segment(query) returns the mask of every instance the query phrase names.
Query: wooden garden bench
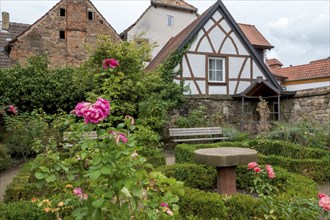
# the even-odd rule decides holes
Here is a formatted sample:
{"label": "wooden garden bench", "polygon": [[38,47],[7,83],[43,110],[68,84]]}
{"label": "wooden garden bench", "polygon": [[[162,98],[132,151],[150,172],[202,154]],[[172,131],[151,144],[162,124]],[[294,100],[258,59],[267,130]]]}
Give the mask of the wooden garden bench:
{"label": "wooden garden bench", "polygon": [[[88,137],[87,136],[91,139],[97,139],[97,135],[96,131],[92,131],[90,132],[84,132],[84,137]],[[63,135],[63,139],[64,141],[68,141],[68,136],[73,132],[64,132]]]}
{"label": "wooden garden bench", "polygon": [[176,142],[185,142],[200,141],[204,141],[225,140],[229,140],[229,138],[227,137],[223,137],[223,135],[221,127],[196,127],[194,128],[169,128],[169,131],[170,137],[173,137],[173,141]]}

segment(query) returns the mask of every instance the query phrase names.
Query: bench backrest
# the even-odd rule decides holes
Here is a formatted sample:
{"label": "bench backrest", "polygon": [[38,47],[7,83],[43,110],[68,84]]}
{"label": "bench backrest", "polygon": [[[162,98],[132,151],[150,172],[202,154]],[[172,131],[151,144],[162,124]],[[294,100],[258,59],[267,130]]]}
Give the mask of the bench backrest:
{"label": "bench backrest", "polygon": [[207,135],[222,135],[222,131],[221,127],[200,127],[196,128],[169,128],[169,133],[171,137],[180,136],[188,136]]}

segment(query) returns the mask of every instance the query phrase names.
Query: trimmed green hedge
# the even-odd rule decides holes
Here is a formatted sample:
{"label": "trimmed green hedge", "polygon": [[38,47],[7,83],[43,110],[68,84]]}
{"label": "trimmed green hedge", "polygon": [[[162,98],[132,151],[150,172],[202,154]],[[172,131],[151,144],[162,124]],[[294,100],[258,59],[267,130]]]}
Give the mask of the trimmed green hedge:
{"label": "trimmed green hedge", "polygon": [[[217,175],[215,167],[198,164],[174,164],[167,166],[159,167],[158,170],[162,172],[165,176],[171,177],[184,182],[185,186],[201,190],[212,191],[216,188]],[[281,199],[291,200],[294,197],[305,198],[309,198],[314,195],[317,195],[317,186],[316,182],[306,177],[286,171],[286,170],[280,167],[275,166],[274,170],[276,174],[276,177],[273,183],[279,190],[283,192],[278,195]],[[253,185],[252,180],[252,172],[247,171],[247,166],[238,166],[237,169],[237,178],[236,183],[238,188],[249,192],[249,187]]]}
{"label": "trimmed green hedge", "polygon": [[0,144],[0,171],[3,170],[4,170],[9,167],[10,161],[10,155],[9,155],[7,147],[4,145]]}
{"label": "trimmed green hedge", "polygon": [[184,195],[179,196],[180,198],[178,203],[179,209],[181,216],[192,216],[207,220],[208,219],[224,219],[228,217],[228,212],[224,201],[221,195],[214,193],[209,193],[196,189],[192,189],[186,187]]}
{"label": "trimmed green hedge", "polygon": [[8,204],[0,203],[0,220],[40,220],[51,219],[55,219],[55,217],[52,213],[48,213],[46,214],[42,209],[37,207],[38,206],[34,204],[30,201],[20,201],[18,202],[10,203]]}
{"label": "trimmed green hedge", "polygon": [[[329,160],[330,156],[328,151],[317,149],[300,147],[302,152],[301,155],[310,156],[312,158],[307,158],[297,159],[293,158],[285,157],[280,154],[283,151],[275,149],[280,148],[281,145],[283,150],[288,143],[286,152],[289,152],[291,149],[292,155],[299,145],[291,144],[286,142],[276,141],[271,141],[269,140],[256,142],[255,140],[245,142],[221,142],[209,144],[183,144],[177,145],[175,149],[175,153],[176,163],[195,163],[194,158],[194,151],[198,149],[205,148],[228,147],[245,147],[255,149],[259,152],[259,162],[271,164],[275,166],[279,166],[284,168],[294,173],[300,174],[313,179],[317,181],[330,180],[330,165]],[[320,158],[322,159],[318,159],[314,158],[314,156]],[[270,142],[274,142],[273,144]],[[275,153],[275,155],[271,154]]]}
{"label": "trimmed green hedge", "polygon": [[37,198],[41,197],[45,195],[46,196],[52,193],[52,189],[43,188],[41,189],[39,185],[34,181],[34,176],[31,176],[31,167],[30,163],[26,163],[20,170],[18,174],[13,180],[11,184],[7,186],[7,188],[5,192],[4,201],[6,203],[19,201],[24,200],[30,200],[34,197],[38,197]]}
{"label": "trimmed green hedge", "polygon": [[215,168],[211,166],[196,164],[174,164],[170,166],[163,166],[158,168],[158,170],[168,177],[171,177],[176,179],[177,180],[185,182],[185,186],[187,187],[196,188],[202,190],[208,190],[213,189],[216,185],[217,177],[217,173]]}
{"label": "trimmed green hedge", "polygon": [[[183,181],[186,187],[184,195],[179,195],[180,199],[178,204],[180,208],[180,213],[183,219],[192,219],[196,220],[213,219],[226,219],[230,220],[239,219],[254,219],[258,217],[263,220],[264,215],[269,213],[262,213],[258,208],[261,204],[261,200],[250,195],[238,193],[228,197],[211,192],[215,190],[216,184],[214,183],[216,180],[215,168],[213,168],[214,173],[209,170],[213,167],[197,164],[174,164],[169,166],[159,167],[158,170],[169,176]],[[296,202],[317,197],[317,187],[316,182],[303,176],[291,173],[279,167],[274,167],[276,177],[273,183],[281,192],[275,197],[273,202],[282,208],[292,216],[298,217],[293,219],[300,219],[303,214],[295,210],[290,210],[289,206]],[[240,166],[237,170],[237,185],[239,189],[248,192],[253,180],[252,176],[253,172],[247,170],[247,166]],[[194,176],[195,178],[188,175],[195,172],[206,175],[202,177]],[[204,177],[213,183],[213,190],[210,189],[210,184],[206,181],[200,181]],[[188,188],[192,186],[198,187],[199,189]],[[200,189],[207,189],[208,193]]]}

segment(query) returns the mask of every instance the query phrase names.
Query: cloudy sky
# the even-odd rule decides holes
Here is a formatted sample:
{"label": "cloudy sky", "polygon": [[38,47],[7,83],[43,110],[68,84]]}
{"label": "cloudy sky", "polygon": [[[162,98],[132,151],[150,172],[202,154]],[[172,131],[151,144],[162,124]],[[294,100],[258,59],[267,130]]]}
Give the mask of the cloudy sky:
{"label": "cloudy sky", "polygon": [[[330,56],[330,0],[292,0],[288,1],[280,0],[269,0],[265,1],[257,0],[223,0],[224,4],[237,22],[241,23],[254,24],[275,48],[266,55],[270,58],[277,58],[286,66],[304,64],[314,60],[325,58]],[[102,14],[119,34],[135,21],[150,4],[150,0],[92,0],[93,3]],[[0,11],[6,11],[10,13],[10,20],[16,22],[32,24],[56,4],[60,0],[0,0]],[[200,14],[215,2],[215,0],[211,1],[203,0],[185,0],[189,3],[197,7]]]}

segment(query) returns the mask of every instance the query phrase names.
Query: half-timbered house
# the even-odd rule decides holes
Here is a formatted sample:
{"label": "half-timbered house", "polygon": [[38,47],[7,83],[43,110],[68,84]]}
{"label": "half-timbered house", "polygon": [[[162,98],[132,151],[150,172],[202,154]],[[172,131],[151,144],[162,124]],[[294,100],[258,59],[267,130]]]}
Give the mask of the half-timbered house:
{"label": "half-timbered house", "polygon": [[266,99],[271,109],[272,118],[277,121],[280,117],[280,105],[281,97],[295,94],[285,92],[274,76],[269,70],[264,61],[265,50],[273,47],[269,43],[257,30],[254,26],[241,24],[237,24],[222,2],[218,1],[175,37],[171,38],[168,42],[154,59],[148,66],[147,69],[152,70],[165,61],[173,52],[184,51],[182,55],[182,60],[175,69],[179,74],[173,79],[177,82],[184,82],[184,85],[190,88],[189,95],[223,95],[235,100],[242,105],[242,121],[245,117],[245,114],[255,113],[255,108],[260,96]]}

